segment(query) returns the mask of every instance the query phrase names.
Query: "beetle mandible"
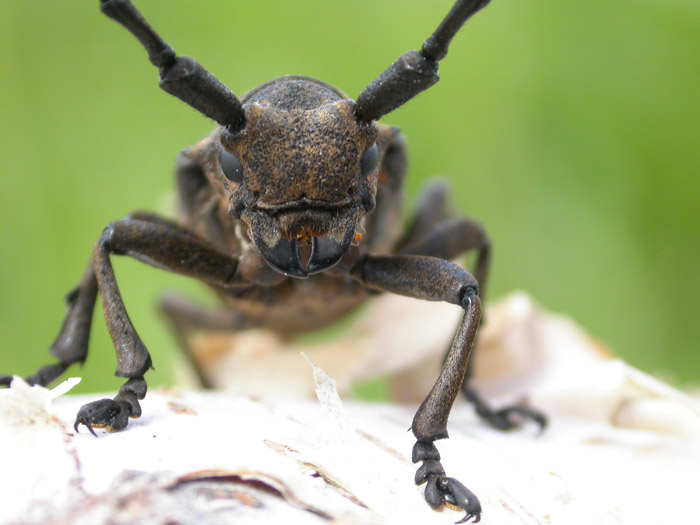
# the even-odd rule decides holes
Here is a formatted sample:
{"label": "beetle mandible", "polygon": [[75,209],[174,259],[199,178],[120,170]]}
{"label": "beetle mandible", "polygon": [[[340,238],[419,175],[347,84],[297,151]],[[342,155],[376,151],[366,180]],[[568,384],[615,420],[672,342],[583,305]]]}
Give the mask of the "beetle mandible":
{"label": "beetle mandible", "polygon": [[[404,142],[398,130],[375,122],[438,81],[438,62],[446,56],[449,43],[467,20],[490,0],[458,0],[420,50],[406,52],[360,93],[355,102],[332,85],[303,76],[284,76],[262,84],[239,98],[192,58],[177,55],[148,24],[129,0],[101,0],[102,12],[125,27],[140,41],[160,73],[160,87],[219,124],[212,134],[179,155],[175,171],[182,216],[177,223],[142,211],[108,225],[96,244],[90,262],[78,286],[67,297],[68,306],[60,332],[49,351],[59,362],[43,367],[27,381],[46,386],[71,365],[85,361],[92,315],[98,292],[102,299],[105,320],[117,354],[116,376],[128,379],[115,397],[85,404],[79,411],[74,427],[125,429],[129,417],[139,417],[147,388],[144,375],[151,367],[150,356],[127,315],[112,268],[112,255],[128,255],[151,265],[203,281],[215,290],[228,308],[213,313],[181,300],[165,300],[163,308],[177,330],[239,330],[261,326],[287,335],[328,325],[377,292],[389,292],[427,300],[445,301],[461,306],[465,311],[438,378],[415,415],[411,427],[416,439],[411,460],[422,463],[415,476],[416,485],[426,484],[425,499],[435,509],[448,502],[465,510],[464,521],[480,519],[480,502],[460,481],[446,476],[434,441],[447,438],[446,424],[453,402],[461,390],[474,405],[480,416],[499,429],[510,429],[529,418],[544,427],[544,416],[520,405],[492,411],[468,385],[468,362],[481,318],[481,303],[490,257],[490,242],[481,224],[448,214],[445,186],[432,184],[423,193],[409,225],[402,234],[398,221],[406,159]],[[451,261],[468,250],[478,252],[473,274]],[[1,376],[0,383],[9,385],[10,377]]]}

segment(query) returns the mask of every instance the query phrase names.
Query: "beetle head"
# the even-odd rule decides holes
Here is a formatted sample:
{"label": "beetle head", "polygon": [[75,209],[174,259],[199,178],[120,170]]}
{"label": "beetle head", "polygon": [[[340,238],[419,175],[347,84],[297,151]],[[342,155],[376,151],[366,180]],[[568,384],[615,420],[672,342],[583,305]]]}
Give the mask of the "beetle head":
{"label": "beetle head", "polygon": [[221,171],[232,215],[246,223],[250,237],[267,263],[281,273],[295,277],[303,277],[326,270],[339,262],[354,240],[359,219],[375,207],[378,155],[376,143],[377,129],[374,124],[359,122],[355,115],[354,103],[346,99],[325,102],[315,107],[282,107],[255,102],[244,105],[246,127],[235,133],[222,129]]}

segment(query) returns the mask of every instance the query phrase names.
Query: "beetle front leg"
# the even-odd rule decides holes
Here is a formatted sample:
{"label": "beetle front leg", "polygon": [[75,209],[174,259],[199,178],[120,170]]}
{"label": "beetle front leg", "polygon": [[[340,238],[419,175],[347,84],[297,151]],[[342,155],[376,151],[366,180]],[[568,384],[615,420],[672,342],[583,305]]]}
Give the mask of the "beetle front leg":
{"label": "beetle front leg", "polygon": [[440,454],[432,441],[448,437],[446,426],[450,410],[464,380],[468,361],[476,336],[481,317],[481,303],[475,288],[469,288],[462,298],[462,306],[465,311],[457,333],[445,360],[442,370],[433,387],[415,414],[411,428],[418,441],[413,448],[412,459],[413,463],[424,462],[416,473],[415,481],[418,486],[426,482],[425,499],[434,508],[441,506],[443,502],[457,506],[465,510],[465,516],[458,524],[474,518],[474,524],[480,520],[481,507],[479,501],[473,493],[457,480],[446,476],[440,461]]}
{"label": "beetle front leg", "polygon": [[105,321],[115,349],[118,363],[115,376],[129,378],[114,399],[103,399],[87,404],[80,409],[75,424],[76,431],[80,424],[84,424],[92,433],[95,426],[103,426],[115,431],[125,428],[129,417],[141,416],[139,401],[145,397],[147,388],[144,375],[151,366],[151,357],[128,317],[116,280],[110,258],[113,254],[128,255],[152,265],[177,273],[199,279],[214,285],[231,286],[237,283],[238,260],[222,253],[215,248],[189,231],[165,220],[142,220],[130,218],[109,224],[95,246],[92,260],[98,288],[102,299]]}
{"label": "beetle front leg", "polygon": [[481,317],[481,303],[478,293],[478,284],[472,275],[454,263],[433,257],[412,255],[378,256],[366,255],[352,270],[352,275],[368,287],[411,297],[430,300],[440,300],[459,305],[464,309],[464,315],[436,382],[414,416],[411,429],[417,440],[411,457],[414,463],[423,462],[416,473],[415,482],[419,485],[426,483],[425,498],[431,507],[436,508],[446,503],[461,507],[466,513],[462,522],[470,520],[479,521],[481,509],[478,499],[462,483],[445,475],[434,441],[449,437],[446,426],[451,408],[460,390],[465,374],[470,353],[474,343]]}

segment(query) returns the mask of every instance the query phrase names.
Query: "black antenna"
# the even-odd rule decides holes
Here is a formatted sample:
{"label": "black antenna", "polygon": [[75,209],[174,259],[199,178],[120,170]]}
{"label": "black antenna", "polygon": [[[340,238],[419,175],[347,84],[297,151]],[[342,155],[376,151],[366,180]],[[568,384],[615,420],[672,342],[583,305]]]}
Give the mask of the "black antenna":
{"label": "black antenna", "polygon": [[159,86],[167,92],[183,101],[201,113],[231,130],[239,130],[245,125],[244,112],[240,102],[234,94],[195,60],[189,57],[178,57],[172,47],[165,43],[146,21],[129,0],[101,0],[101,9],[104,14],[121,24],[137,38],[146,50],[152,64],[159,68],[160,72]]}
{"label": "black antenna", "polygon": [[419,93],[432,86],[439,80],[438,63],[447,53],[450,42],[469,17],[488,4],[490,0],[458,0],[437,29],[424,43],[420,51],[410,51],[404,54],[361,92],[356,101],[356,118],[364,123],[373,121],[401,106]]}

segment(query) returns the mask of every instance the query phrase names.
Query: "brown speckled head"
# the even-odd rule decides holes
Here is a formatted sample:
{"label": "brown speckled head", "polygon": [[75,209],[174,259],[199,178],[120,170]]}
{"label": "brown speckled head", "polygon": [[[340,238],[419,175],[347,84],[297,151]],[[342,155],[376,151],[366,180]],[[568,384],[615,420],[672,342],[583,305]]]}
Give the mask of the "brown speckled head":
{"label": "brown speckled head", "polygon": [[[231,213],[248,224],[250,237],[270,265],[288,275],[301,277],[327,269],[341,259],[353,239],[358,219],[374,207],[377,171],[376,125],[360,122],[356,119],[354,103],[334,88],[314,80],[297,77],[287,77],[264,84],[243,98],[246,124],[242,130],[234,134],[222,130],[222,173],[228,179],[226,184]],[[300,246],[311,246],[311,254],[306,265],[299,262],[298,251]]]}
{"label": "brown speckled head", "polygon": [[373,143],[376,133],[372,127],[359,124],[354,117],[353,102],[346,100],[327,103],[315,109],[280,109],[273,106],[265,106],[255,103],[246,107],[246,126],[244,132],[227,145],[239,159],[243,167],[247,189],[258,196],[260,206],[276,206],[304,198],[334,204],[348,201],[361,185],[359,174],[360,159],[363,152]]}

